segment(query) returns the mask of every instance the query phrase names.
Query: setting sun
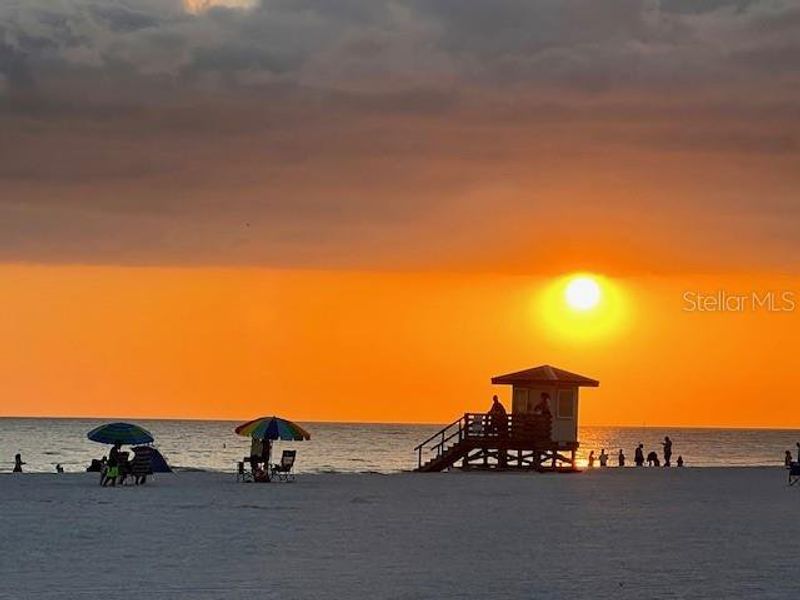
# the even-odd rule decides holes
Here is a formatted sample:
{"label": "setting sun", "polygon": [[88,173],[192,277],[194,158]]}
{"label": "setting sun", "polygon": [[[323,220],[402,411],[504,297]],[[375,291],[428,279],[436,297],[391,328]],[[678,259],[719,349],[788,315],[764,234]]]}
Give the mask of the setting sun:
{"label": "setting sun", "polygon": [[591,273],[572,273],[552,280],[537,293],[535,318],[538,329],[555,340],[562,342],[594,341],[609,340],[619,335],[630,320],[632,308],[626,300],[626,294],[621,282],[612,280],[604,276]]}
{"label": "setting sun", "polygon": [[565,291],[565,298],[568,305],[575,310],[584,311],[595,308],[601,300],[601,292],[600,287],[596,280],[591,277],[585,276],[580,276],[572,279],[568,284]]}

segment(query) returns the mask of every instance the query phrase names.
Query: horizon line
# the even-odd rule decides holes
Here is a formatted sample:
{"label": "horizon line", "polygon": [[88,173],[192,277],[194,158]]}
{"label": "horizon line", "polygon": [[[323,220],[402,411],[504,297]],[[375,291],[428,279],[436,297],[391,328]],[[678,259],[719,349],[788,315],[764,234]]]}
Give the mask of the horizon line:
{"label": "horizon line", "polygon": [[[233,423],[246,422],[253,419],[211,417],[159,417],[137,416],[93,416],[79,415],[75,416],[19,415],[0,415],[0,419],[81,420],[113,420],[178,421],[228,422]],[[578,427],[616,428],[633,429],[715,429],[738,430],[800,431],[800,425],[792,426],[753,425],[749,426],[735,425],[713,425],[645,424],[641,425],[623,424],[585,424]],[[342,421],[307,419],[294,419],[300,423],[343,425],[390,425],[419,426],[445,426],[447,422],[417,421],[360,421],[346,420]]]}

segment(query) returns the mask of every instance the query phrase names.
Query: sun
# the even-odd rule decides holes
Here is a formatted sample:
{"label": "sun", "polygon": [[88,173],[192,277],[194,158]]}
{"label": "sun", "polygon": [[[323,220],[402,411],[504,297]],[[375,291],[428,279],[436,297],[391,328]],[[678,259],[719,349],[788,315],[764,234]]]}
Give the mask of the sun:
{"label": "sun", "polygon": [[613,340],[630,326],[634,318],[634,307],[630,301],[630,290],[623,280],[609,278],[601,274],[583,271],[565,274],[555,278],[544,280],[535,294],[532,306],[537,330],[549,336],[555,341],[567,343],[596,343]]}
{"label": "sun", "polygon": [[593,278],[589,276],[576,276],[569,281],[565,289],[564,295],[567,305],[571,308],[578,311],[588,311],[595,308],[600,303],[602,295],[601,289],[599,283]]}

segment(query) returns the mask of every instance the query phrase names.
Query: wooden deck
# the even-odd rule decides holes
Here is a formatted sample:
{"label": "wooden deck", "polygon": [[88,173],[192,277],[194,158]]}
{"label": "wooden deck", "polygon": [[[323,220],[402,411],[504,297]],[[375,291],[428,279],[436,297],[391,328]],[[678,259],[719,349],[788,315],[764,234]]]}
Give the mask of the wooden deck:
{"label": "wooden deck", "polygon": [[461,418],[442,429],[415,448],[418,455],[417,472],[436,472],[452,468],[498,470],[575,471],[575,452],[578,447],[578,442],[554,442],[551,437],[552,418],[549,414],[539,415],[512,415],[500,416],[484,413],[467,413]]}

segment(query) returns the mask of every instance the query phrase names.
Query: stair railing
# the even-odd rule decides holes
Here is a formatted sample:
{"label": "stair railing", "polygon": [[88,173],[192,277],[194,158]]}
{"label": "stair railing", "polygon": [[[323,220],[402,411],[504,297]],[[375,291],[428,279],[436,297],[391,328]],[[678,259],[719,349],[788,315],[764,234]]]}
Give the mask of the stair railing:
{"label": "stair railing", "polygon": [[480,441],[500,440],[525,441],[531,444],[545,444],[551,441],[552,418],[549,414],[537,415],[508,415],[504,417],[487,413],[465,413],[462,417],[446,426],[414,448],[418,458],[418,468],[441,457],[457,444],[468,441],[480,444]]}
{"label": "stair railing", "polygon": [[487,413],[465,413],[462,417],[446,426],[414,448],[418,456],[418,468],[431,461],[440,457],[451,447],[468,439],[473,440],[508,436],[514,430],[512,416],[508,414],[505,418]]}
{"label": "stair railing", "polygon": [[418,468],[424,464],[441,456],[444,452],[447,446],[455,440],[459,442],[464,438],[465,426],[466,426],[468,414],[449,424],[414,448],[418,455]]}

